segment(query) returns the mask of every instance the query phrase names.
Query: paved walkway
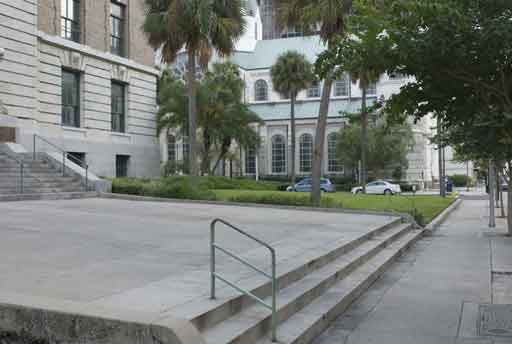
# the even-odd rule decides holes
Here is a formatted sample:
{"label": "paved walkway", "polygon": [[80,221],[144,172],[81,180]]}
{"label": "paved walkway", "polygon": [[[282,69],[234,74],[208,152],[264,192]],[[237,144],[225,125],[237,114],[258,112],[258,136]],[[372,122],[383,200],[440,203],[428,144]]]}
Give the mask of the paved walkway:
{"label": "paved walkway", "polygon": [[[498,230],[491,231],[487,228],[488,218],[488,210],[486,201],[465,201],[462,205],[434,235],[421,241],[408,253],[401,258],[374,286],[343,315],[335,323],[315,344],[361,344],[366,343],[391,344],[473,344],[512,343],[512,337],[482,337],[477,329],[480,304],[499,303],[512,303],[512,239],[505,238],[498,233],[505,231],[505,220],[498,219]],[[501,322],[501,326],[509,327],[512,335],[512,312],[509,318]]]}
{"label": "paved walkway", "polygon": [[[143,312],[156,317],[163,312],[200,297],[207,297],[209,290],[209,223],[218,216],[237,225],[278,248],[278,270],[289,261],[299,260],[307,253],[322,251],[330,245],[351,241],[391,220],[391,217],[243,207],[176,203],[138,202],[109,199],[85,199],[79,200],[18,202],[0,203],[0,302],[63,310],[91,309],[97,311],[102,308]],[[219,228],[217,240],[233,251],[241,253],[254,264],[264,267],[270,265],[268,250],[230,230]],[[235,280],[254,273],[242,268],[239,263],[219,254],[217,261],[219,271]]]}

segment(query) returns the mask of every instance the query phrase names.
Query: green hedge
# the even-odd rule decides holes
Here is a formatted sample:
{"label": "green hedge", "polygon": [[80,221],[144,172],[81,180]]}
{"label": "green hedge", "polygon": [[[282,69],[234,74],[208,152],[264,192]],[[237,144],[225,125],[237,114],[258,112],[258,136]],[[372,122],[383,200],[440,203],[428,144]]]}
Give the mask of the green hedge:
{"label": "green hedge", "polygon": [[[276,205],[297,206],[305,206],[309,207],[313,206],[309,194],[299,193],[274,193],[276,192],[260,193],[243,192],[239,194],[228,197],[228,202],[245,203],[250,203]],[[321,207],[329,208],[333,208],[337,207],[342,208],[342,203],[331,198],[322,198],[321,203]]]}
{"label": "green hedge", "polygon": [[473,182],[471,177],[470,177],[466,175],[453,175],[448,177],[448,179],[453,183],[455,187],[464,187],[468,185],[468,181],[471,186]]}
{"label": "green hedge", "polygon": [[113,179],[112,190],[113,193],[136,195],[154,197],[181,199],[212,200],[216,200],[215,194],[211,191],[194,184],[188,179],[178,179],[174,178],[171,180],[167,179],[157,180],[146,180],[126,178]]}

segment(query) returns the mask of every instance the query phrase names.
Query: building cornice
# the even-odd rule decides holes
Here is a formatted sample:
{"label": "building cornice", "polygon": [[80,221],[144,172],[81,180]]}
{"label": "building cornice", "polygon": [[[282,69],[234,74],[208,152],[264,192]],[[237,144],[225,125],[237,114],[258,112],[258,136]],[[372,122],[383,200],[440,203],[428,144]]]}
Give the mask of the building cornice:
{"label": "building cornice", "polygon": [[150,67],[125,58],[108,53],[98,51],[87,46],[56,36],[49,35],[39,30],[37,35],[40,40],[46,43],[57,47],[66,49],[81,53],[81,54],[105,61],[111,63],[121,65],[134,70],[157,76],[159,75],[159,71],[155,68]]}

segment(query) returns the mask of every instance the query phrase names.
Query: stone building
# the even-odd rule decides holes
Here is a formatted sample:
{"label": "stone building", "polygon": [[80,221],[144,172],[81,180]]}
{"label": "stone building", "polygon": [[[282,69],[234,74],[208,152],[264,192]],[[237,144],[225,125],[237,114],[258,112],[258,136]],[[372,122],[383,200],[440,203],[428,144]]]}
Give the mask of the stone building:
{"label": "stone building", "polygon": [[[132,176],[158,176],[160,172],[160,155],[158,141],[156,137],[156,84],[158,73],[154,66],[154,52],[147,44],[140,27],[143,21],[142,0],[0,0],[0,48],[4,53],[0,65],[0,100],[6,113],[0,115],[1,141],[14,141],[31,151],[35,134],[71,154],[85,160],[95,174],[103,176],[127,175]],[[50,145],[37,138],[38,149],[51,149]]]}

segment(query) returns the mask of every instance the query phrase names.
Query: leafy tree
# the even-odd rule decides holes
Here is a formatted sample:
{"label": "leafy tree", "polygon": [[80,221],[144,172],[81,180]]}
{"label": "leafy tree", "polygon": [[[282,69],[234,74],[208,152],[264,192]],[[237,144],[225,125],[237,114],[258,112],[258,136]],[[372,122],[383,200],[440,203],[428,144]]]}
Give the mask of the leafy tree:
{"label": "leafy tree", "polygon": [[[198,83],[198,107],[199,111],[198,124],[201,134],[201,169],[203,174],[213,174],[219,164],[228,154],[233,142],[237,142],[241,147],[256,147],[259,143],[259,138],[253,126],[262,120],[241,101],[241,96],[244,85],[243,81],[240,77],[238,68],[233,64],[228,62],[213,65],[211,71],[206,72],[204,79]],[[187,108],[188,99],[185,85],[183,81],[172,78],[167,72],[161,76],[159,96],[160,107],[157,117],[157,127],[159,134],[162,130],[177,129],[184,132],[188,125]],[[213,153],[217,153],[218,157],[212,169],[211,158]]]}
{"label": "leafy tree", "polygon": [[[442,124],[442,135],[439,139],[445,144],[457,146],[458,151],[472,159],[502,161],[512,166],[512,2],[501,0],[431,0],[427,2],[418,0],[390,1],[386,17],[390,24],[388,32],[394,44],[393,62],[399,71],[415,76],[415,81],[402,88],[400,94],[393,96],[386,106],[398,118],[411,115],[419,118],[433,113]],[[512,194],[509,190],[508,232],[512,235]],[[509,172],[509,185],[512,178]]]}
{"label": "leafy tree", "polygon": [[281,55],[277,60],[271,70],[272,82],[276,90],[282,95],[291,99],[291,109],[290,113],[291,119],[291,175],[292,185],[295,185],[296,175],[295,155],[296,147],[295,105],[297,94],[308,87],[314,78],[312,70],[312,66],[304,55],[294,51],[288,51]]}
{"label": "leafy tree", "polygon": [[143,30],[146,34],[149,44],[155,49],[161,49],[163,63],[171,64],[181,49],[185,47],[188,57],[187,83],[188,93],[188,123],[190,154],[190,172],[193,176],[198,174],[196,153],[197,105],[197,99],[196,62],[206,68],[214,49],[222,56],[231,54],[234,49],[235,42],[241,37],[245,30],[244,11],[244,0],[144,0],[146,15]]}
{"label": "leafy tree", "polygon": [[[352,7],[352,0],[277,0],[279,22],[283,25],[299,25],[305,34],[318,33],[323,42],[326,44],[328,49],[335,45],[337,38],[346,34],[346,19]],[[334,78],[329,72],[325,75],[315,139],[313,155],[313,165],[312,176],[313,182],[311,196],[312,201],[314,205],[319,206],[321,197],[320,182],[322,168],[329,103]]]}
{"label": "leafy tree", "polygon": [[359,87],[362,91],[361,110],[361,130],[360,143],[361,177],[363,192],[366,193],[368,161],[368,119],[367,96],[370,86],[377,83],[381,76],[388,69],[389,63],[388,56],[392,45],[385,31],[385,23],[381,18],[379,10],[372,2],[361,1],[354,4],[354,11],[348,21],[348,29],[349,35],[339,38],[336,43],[320,56],[316,64],[317,71],[322,77],[334,70],[336,75],[349,73],[353,82],[359,82]]}
{"label": "leafy tree", "polygon": [[[370,125],[368,129],[366,145],[369,163],[368,167],[374,178],[384,178],[395,177],[396,171],[401,171],[408,168],[408,161],[407,156],[415,144],[412,129],[409,124],[397,124],[389,125],[384,121],[380,121],[375,125]],[[338,157],[341,163],[348,168],[357,169],[360,158],[361,149],[361,134],[362,130],[361,120],[356,120],[342,130],[338,135],[338,148],[337,146]]]}

